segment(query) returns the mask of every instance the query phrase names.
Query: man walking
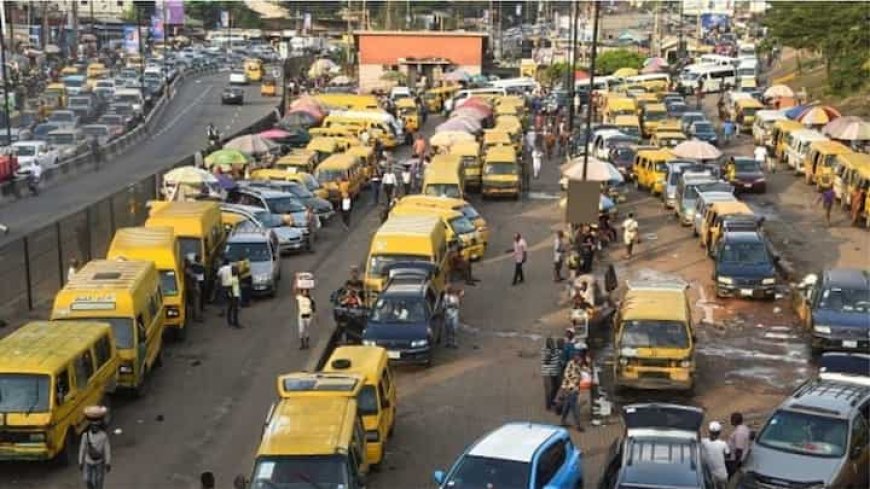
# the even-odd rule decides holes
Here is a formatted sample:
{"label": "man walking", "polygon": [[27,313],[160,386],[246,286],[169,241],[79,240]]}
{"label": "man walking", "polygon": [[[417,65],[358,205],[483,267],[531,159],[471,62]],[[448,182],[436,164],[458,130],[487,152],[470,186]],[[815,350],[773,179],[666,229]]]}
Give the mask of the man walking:
{"label": "man walking", "polygon": [[728,479],[728,475],[726,465],[726,459],[729,455],[729,448],[727,443],[720,439],[721,429],[721,424],[717,421],[710,421],[708,428],[708,438],[702,441],[702,446],[704,459],[713,479],[714,485],[714,489],[726,489]]}
{"label": "man walking", "polygon": [[543,377],[545,400],[545,407],[548,411],[552,409],[554,405],[555,398],[559,388],[559,381],[563,365],[561,359],[562,351],[557,347],[556,342],[552,337],[547,337],[541,351],[541,373]]}
{"label": "man walking", "polygon": [[627,258],[632,258],[633,247],[638,237],[638,230],[639,226],[637,221],[634,218],[634,214],[630,212],[622,224],[623,232],[623,240],[627,250]]}
{"label": "man walking", "polygon": [[533,176],[535,179],[539,179],[540,169],[541,171],[542,161],[543,155],[540,149],[534,148],[532,151],[532,156]]}
{"label": "man walking", "polygon": [[387,207],[391,206],[392,202],[394,189],[397,182],[397,180],[394,172],[392,166],[388,166],[382,178],[382,182],[384,194],[386,199]]}
{"label": "man walking", "polygon": [[373,200],[373,205],[377,206],[379,204],[379,200],[381,187],[381,171],[378,165],[374,165],[376,166],[372,169],[371,180],[371,185]]}
{"label": "man walking", "polygon": [[766,168],[768,172],[772,174],[776,172],[775,162],[775,158],[768,158],[767,151],[766,147],[762,144],[758,144],[754,149],[754,157],[760,168]]}
{"label": "man walking", "polygon": [[219,315],[223,317],[226,313],[224,306],[229,307],[230,298],[232,293],[232,267],[228,259],[224,258],[222,263],[217,272],[217,276],[219,284],[216,297],[220,310]]}
{"label": "man walking", "polygon": [[343,193],[341,197],[341,213],[343,226],[346,231],[349,230],[352,207],[352,200],[348,193]]}
{"label": "man walking", "polygon": [[564,233],[562,230],[558,230],[554,238],[553,250],[554,268],[554,282],[560,282],[564,280],[561,274],[561,271],[563,266],[565,254],[565,244]]}
{"label": "man walking", "polygon": [[464,291],[459,290],[455,285],[449,284],[444,297],[445,311],[445,316],[446,348],[457,348],[456,335],[459,325],[459,313],[461,300],[464,295]]}
{"label": "man walking", "polygon": [[105,474],[111,471],[111,451],[109,438],[104,429],[102,419],[91,420],[87,431],[81,436],[78,460],[79,466],[87,489],[103,489]]}
{"label": "man walking", "polygon": [[413,147],[414,156],[418,159],[422,160],[425,155],[427,146],[425,140],[422,135],[423,134],[418,133],[416,137],[414,142]]}
{"label": "man walking", "polygon": [[726,118],[722,123],[723,134],[723,138],[726,145],[730,143],[734,135],[735,131],[735,123],[729,119]]}
{"label": "man walking", "polygon": [[527,259],[527,246],[526,242],[522,237],[520,233],[515,233],[512,249],[508,251],[512,253],[515,266],[512,282],[513,285],[524,282],[524,277],[523,266]]}
{"label": "man walking", "polygon": [[729,478],[734,476],[744,462],[749,450],[751,435],[750,429],[744,424],[743,415],[739,412],[735,412],[731,414],[730,420],[733,430],[727,442],[730,455],[727,461],[727,470]]}
{"label": "man walking", "polygon": [[310,296],[310,289],[298,289],[296,296],[297,306],[297,316],[298,334],[300,342],[299,350],[307,349],[310,347],[309,340],[309,332],[313,314],[316,312],[315,303]]}
{"label": "man walking", "polygon": [[231,266],[230,291],[228,299],[227,316],[227,320],[228,326],[239,329],[242,328],[238,319],[241,296],[241,289],[239,273],[237,266]]}
{"label": "man walking", "polygon": [[835,198],[835,194],[832,186],[827,186],[817,198],[815,203],[822,202],[825,213],[826,225],[830,227],[831,223],[831,213]]}

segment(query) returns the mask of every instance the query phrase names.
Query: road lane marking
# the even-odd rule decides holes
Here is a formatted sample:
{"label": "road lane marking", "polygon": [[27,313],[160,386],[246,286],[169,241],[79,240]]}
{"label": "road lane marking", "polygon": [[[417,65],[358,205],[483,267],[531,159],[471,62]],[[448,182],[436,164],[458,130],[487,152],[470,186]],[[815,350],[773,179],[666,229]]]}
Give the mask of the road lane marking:
{"label": "road lane marking", "polygon": [[151,137],[152,140],[157,137],[161,135],[173,127],[182,117],[194,107],[198,105],[201,100],[206,96],[213,87],[214,86],[208,86],[187,106],[180,112],[158,132]]}

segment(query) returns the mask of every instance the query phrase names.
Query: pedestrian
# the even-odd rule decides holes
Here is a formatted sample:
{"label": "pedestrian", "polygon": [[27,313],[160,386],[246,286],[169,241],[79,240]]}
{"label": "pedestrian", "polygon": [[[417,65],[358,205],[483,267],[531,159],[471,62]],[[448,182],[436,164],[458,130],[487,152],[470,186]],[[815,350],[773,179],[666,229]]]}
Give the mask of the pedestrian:
{"label": "pedestrian", "polygon": [[544,136],[544,144],[546,153],[546,157],[548,161],[552,159],[552,157],[556,142],[556,136],[554,128],[552,125],[545,129]]}
{"label": "pedestrian", "polygon": [[735,131],[735,126],[734,122],[727,118],[722,122],[723,138],[726,145],[730,143]]}
{"label": "pedestrian", "polygon": [[427,146],[426,142],[422,134],[418,133],[416,136],[413,146],[413,152],[415,157],[419,159],[423,158],[426,152]]}
{"label": "pedestrian", "polygon": [[726,489],[728,478],[728,474],[726,466],[726,460],[729,455],[729,448],[727,443],[720,439],[722,425],[717,421],[711,421],[708,426],[708,438],[702,440],[702,448],[705,462],[713,480],[714,485],[713,489]]}
{"label": "pedestrian", "polygon": [[825,217],[827,226],[831,226],[831,212],[834,202],[835,198],[835,194],[832,186],[828,186],[823,189],[821,193],[816,199],[816,203],[822,202],[825,213]]}
{"label": "pedestrian", "polygon": [[411,165],[405,165],[401,172],[401,176],[403,188],[403,195],[410,195],[411,191],[412,175],[411,169]]}
{"label": "pedestrian", "polygon": [[581,231],[581,236],[579,245],[580,249],[581,265],[580,270],[581,274],[587,274],[592,272],[592,270],[594,255],[597,245],[595,238],[590,226],[584,224]]}
{"label": "pedestrian", "polygon": [[638,238],[639,223],[634,218],[634,214],[630,212],[622,224],[623,234],[623,239],[627,252],[627,258],[632,258],[633,248]]}
{"label": "pedestrian", "polygon": [[555,235],[553,247],[554,271],[554,282],[560,282],[564,280],[561,274],[565,256],[566,247],[564,233],[562,230],[558,230]]}
{"label": "pedestrian", "polygon": [[562,352],[557,346],[553,337],[547,337],[541,351],[541,373],[543,377],[545,400],[545,409],[549,411],[553,408],[555,400],[560,384],[559,385],[563,365],[561,356]]}
{"label": "pedestrian", "polygon": [[695,92],[696,104],[696,110],[702,110],[703,93],[704,95],[703,88],[703,80],[699,79]]}
{"label": "pedestrian", "polygon": [[464,295],[464,291],[460,290],[454,285],[450,284],[447,288],[444,298],[445,310],[445,318],[446,348],[457,348],[457,344],[456,337],[459,326],[459,317],[461,301]]}
{"label": "pedestrian", "polygon": [[742,465],[746,458],[749,450],[751,437],[751,431],[744,423],[743,415],[739,412],[733,412],[730,417],[730,422],[733,428],[732,432],[727,441],[730,454],[726,464],[728,474],[729,478],[734,476],[734,475]]}
{"label": "pedestrian", "polygon": [[227,310],[227,320],[228,326],[239,329],[242,328],[238,320],[241,297],[241,287],[238,267],[234,265],[231,268],[230,291]]}
{"label": "pedestrian", "polygon": [[185,302],[187,310],[190,311],[190,316],[196,320],[198,308],[196,306],[199,295],[195,274],[192,267],[192,262],[190,258],[185,258],[184,263],[184,274]]}
{"label": "pedestrian", "polygon": [[527,155],[531,157],[533,152],[536,148],[537,134],[534,128],[530,128],[527,132],[525,138],[525,151]]}
{"label": "pedestrian", "polygon": [[308,349],[310,347],[309,340],[310,339],[309,332],[314,313],[316,312],[316,306],[314,301],[310,295],[310,290],[306,288],[297,289],[296,297],[297,305],[297,321],[300,350]]}
{"label": "pedestrian", "polygon": [[533,177],[538,180],[541,169],[543,156],[542,151],[535,147],[532,151],[532,159]]}
{"label": "pedestrian", "polygon": [[507,251],[512,254],[515,266],[512,282],[512,286],[524,282],[523,266],[527,259],[527,246],[526,242],[522,237],[520,233],[515,233],[512,249]]}
{"label": "pedestrian", "polygon": [[379,204],[379,200],[381,187],[381,173],[380,169],[377,165],[372,169],[371,180],[371,184],[373,200],[373,205],[377,206]]}
{"label": "pedestrian", "polygon": [[862,182],[857,185],[850,195],[850,204],[851,222],[852,226],[858,225],[860,220],[864,215],[868,189],[868,183]]}
{"label": "pedestrian", "polygon": [[583,376],[582,371],[583,354],[580,350],[576,350],[564,368],[563,376],[559,391],[559,395],[561,399],[560,421],[562,426],[567,426],[567,418],[570,412],[572,416],[575,424],[575,428],[579,431],[584,431],[581,422],[579,393],[580,395],[580,387]]}
{"label": "pedestrian", "polygon": [[352,210],[352,200],[349,194],[343,193],[341,197],[341,210],[342,222],[345,230],[349,230],[351,214]]}
{"label": "pedestrian", "polygon": [[71,281],[77,272],[79,267],[79,261],[75,258],[71,258],[69,262],[67,273],[67,282]]}
{"label": "pedestrian", "polygon": [[232,266],[228,259],[224,257],[222,264],[217,271],[218,284],[216,296],[218,305],[220,308],[219,314],[222,318],[226,313],[224,306],[229,307],[229,304],[232,293]]}
{"label": "pedestrian", "polygon": [[192,275],[196,295],[193,302],[194,306],[193,316],[195,321],[202,322],[202,315],[204,308],[204,298],[206,290],[206,284],[205,267],[202,262],[200,255],[195,254],[192,261],[190,263],[190,268]]}
{"label": "pedestrian", "polygon": [[83,481],[88,489],[103,489],[105,474],[111,471],[111,450],[109,438],[105,431],[103,423],[105,407],[91,406],[85,410],[104,413],[94,420],[95,416],[89,416],[89,427],[81,437],[78,458],[79,468],[83,475]]}
{"label": "pedestrian", "polygon": [[560,338],[562,344],[561,349],[561,361],[563,366],[567,364],[574,355],[574,354],[577,349],[577,341],[573,327],[570,327],[565,330],[564,338]]}
{"label": "pedestrian", "polygon": [[775,160],[772,158],[768,158],[767,153],[767,148],[762,144],[758,144],[754,149],[754,157],[760,168],[766,168],[769,173],[775,173],[776,170],[775,165]]}
{"label": "pedestrian", "polygon": [[392,203],[393,197],[393,193],[396,183],[396,177],[391,166],[389,166],[383,176],[382,179],[383,192],[385,196],[386,201],[388,208]]}

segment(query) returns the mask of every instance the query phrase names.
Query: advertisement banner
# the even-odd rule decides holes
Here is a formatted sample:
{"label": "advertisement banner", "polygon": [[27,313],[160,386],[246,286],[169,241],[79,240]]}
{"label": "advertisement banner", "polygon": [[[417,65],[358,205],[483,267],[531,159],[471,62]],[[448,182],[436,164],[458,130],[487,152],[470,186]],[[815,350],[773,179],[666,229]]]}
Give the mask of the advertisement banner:
{"label": "advertisement banner", "polygon": [[164,41],[164,24],[163,20],[160,15],[154,15],[151,17],[150,34],[152,41]]}
{"label": "advertisement banner", "polygon": [[163,0],[166,2],[167,18],[166,25],[184,25],[185,16],[183,0]]}
{"label": "advertisement banner", "polygon": [[123,51],[129,54],[138,54],[139,48],[139,30],[137,26],[129,25],[124,25],[123,30]]}
{"label": "advertisement banner", "polygon": [[229,11],[221,11],[220,18],[221,23],[221,27],[225,27],[223,28],[229,27]]}

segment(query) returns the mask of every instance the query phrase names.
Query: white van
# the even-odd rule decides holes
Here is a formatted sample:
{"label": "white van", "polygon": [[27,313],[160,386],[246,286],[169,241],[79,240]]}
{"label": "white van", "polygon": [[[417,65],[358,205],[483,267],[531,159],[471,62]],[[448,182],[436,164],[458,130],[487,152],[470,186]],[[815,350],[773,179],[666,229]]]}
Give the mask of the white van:
{"label": "white van", "polygon": [[137,88],[117,88],[115,92],[113,99],[114,102],[128,103],[132,105],[134,111],[141,113],[143,112],[144,104],[144,98],[141,91]]}
{"label": "white van", "polygon": [[829,139],[818,131],[810,129],[803,129],[790,132],[786,137],[785,147],[786,161],[787,165],[791,168],[798,174],[803,174],[804,170],[803,162],[811,144],[816,141],[825,140]]}
{"label": "white van", "polygon": [[718,92],[723,85],[732,86],[736,86],[736,69],[732,66],[702,65],[695,65],[681,73],[679,81],[680,85],[688,90],[693,91],[697,88],[699,81],[703,82],[703,91],[707,93],[712,92]]}
{"label": "white van", "polygon": [[490,86],[497,88],[503,88],[510,94],[514,94],[519,95],[529,93],[536,89],[538,87],[538,83],[533,78],[527,77],[520,77],[518,78],[501,79],[490,82]]}
{"label": "white van", "polygon": [[453,98],[446,100],[444,104],[447,111],[451,111],[461,102],[475,95],[507,95],[507,90],[503,87],[487,87],[489,88],[467,89],[458,91]]}
{"label": "white van", "polygon": [[393,132],[395,137],[400,140],[404,132],[404,125],[401,119],[398,119],[390,114],[381,110],[347,110],[345,111],[334,111],[330,112],[330,116],[352,119],[371,120],[375,120],[386,124]]}

